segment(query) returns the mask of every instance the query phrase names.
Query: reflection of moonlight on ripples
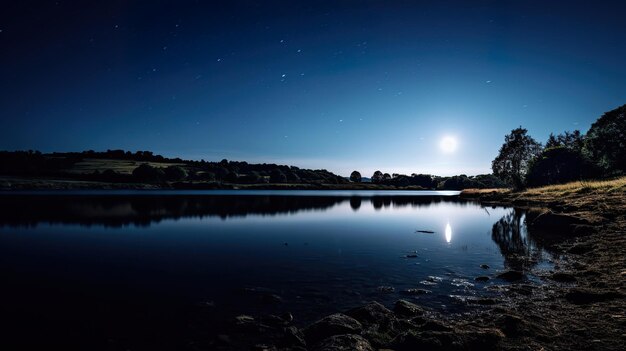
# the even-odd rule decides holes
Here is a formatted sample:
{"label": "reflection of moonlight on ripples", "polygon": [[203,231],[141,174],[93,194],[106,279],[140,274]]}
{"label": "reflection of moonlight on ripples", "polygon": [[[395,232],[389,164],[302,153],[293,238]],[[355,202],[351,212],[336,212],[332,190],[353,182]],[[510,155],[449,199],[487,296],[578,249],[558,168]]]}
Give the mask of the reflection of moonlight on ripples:
{"label": "reflection of moonlight on ripples", "polygon": [[446,225],[445,232],[445,238],[448,243],[452,242],[451,241],[452,233],[451,227],[449,223],[449,221]]}

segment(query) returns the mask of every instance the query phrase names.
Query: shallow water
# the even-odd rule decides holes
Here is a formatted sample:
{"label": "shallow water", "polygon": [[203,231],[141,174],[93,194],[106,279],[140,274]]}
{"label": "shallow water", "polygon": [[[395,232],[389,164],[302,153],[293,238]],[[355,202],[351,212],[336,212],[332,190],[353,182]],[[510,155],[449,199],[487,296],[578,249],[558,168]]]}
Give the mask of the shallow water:
{"label": "shallow water", "polygon": [[[489,286],[505,283],[496,279],[477,283],[474,277],[486,275],[492,278],[508,264],[502,255],[511,252],[545,256],[526,233],[522,213],[506,207],[482,207],[475,203],[458,200],[452,193],[380,192],[248,192],[161,192],[106,193],[88,192],[0,195],[0,271],[5,282],[1,295],[2,318],[11,323],[10,335],[28,334],[70,340],[79,340],[92,345],[136,343],[148,340],[156,345],[185,334],[190,317],[202,308],[214,320],[241,313],[252,314],[291,312],[300,326],[327,314],[376,300],[391,306],[400,297],[443,311],[458,312],[467,307],[462,301],[465,297],[494,295]],[[426,289],[423,294],[406,294],[407,289]]]}

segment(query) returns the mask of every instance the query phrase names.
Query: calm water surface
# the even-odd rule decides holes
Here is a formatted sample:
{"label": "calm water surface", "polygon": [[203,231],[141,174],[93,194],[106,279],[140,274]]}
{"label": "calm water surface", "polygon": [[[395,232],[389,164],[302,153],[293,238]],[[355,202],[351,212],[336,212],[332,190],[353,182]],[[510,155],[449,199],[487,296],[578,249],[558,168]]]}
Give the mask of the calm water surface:
{"label": "calm water surface", "polygon": [[[398,298],[406,298],[442,311],[458,312],[467,307],[462,301],[468,297],[496,294],[488,286],[505,283],[496,279],[481,284],[473,279],[480,275],[494,276],[508,264],[502,255],[510,252],[531,253],[542,259],[546,257],[526,233],[522,213],[511,208],[487,207],[457,199],[454,192],[293,192],[267,191],[257,192],[209,191],[205,192],[124,192],[25,193],[0,195],[0,270],[4,282],[0,301],[2,318],[11,325],[7,333],[22,341],[23,335],[49,338],[62,344],[68,341],[111,348],[116,345],[142,345],[163,346],[188,333],[190,321],[202,311],[202,318],[217,320],[242,313],[253,314],[291,312],[300,326],[326,314],[376,300],[391,306]],[[406,289],[427,289],[427,294],[407,295]],[[480,268],[481,263],[489,265],[488,271]]]}

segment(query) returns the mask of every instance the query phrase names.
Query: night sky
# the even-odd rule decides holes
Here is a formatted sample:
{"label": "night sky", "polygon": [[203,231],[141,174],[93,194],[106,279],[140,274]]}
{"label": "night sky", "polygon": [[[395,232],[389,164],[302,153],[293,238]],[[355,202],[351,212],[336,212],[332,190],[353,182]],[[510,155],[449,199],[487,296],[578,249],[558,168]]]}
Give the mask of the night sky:
{"label": "night sky", "polygon": [[[36,1],[3,2],[0,8],[0,150],[37,149],[44,152],[118,149],[154,151],[165,156],[211,160],[226,159],[289,164],[310,168],[324,168],[345,175],[356,168],[368,177],[374,170],[405,173],[470,174],[487,173],[506,133],[522,124],[537,140],[544,142],[550,132],[578,129],[584,132],[602,113],[626,103],[626,1],[499,1],[92,1]],[[446,135],[459,142],[455,152],[444,153],[439,144]]]}

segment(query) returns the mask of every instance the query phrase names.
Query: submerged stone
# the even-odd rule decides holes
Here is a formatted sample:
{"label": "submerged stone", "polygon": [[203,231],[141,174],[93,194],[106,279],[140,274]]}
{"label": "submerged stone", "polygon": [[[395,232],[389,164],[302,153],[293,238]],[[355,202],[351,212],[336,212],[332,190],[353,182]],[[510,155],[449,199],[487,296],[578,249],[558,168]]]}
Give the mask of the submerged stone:
{"label": "submerged stone", "polygon": [[380,292],[385,293],[390,293],[395,291],[395,288],[391,286],[380,286],[376,289]]}

